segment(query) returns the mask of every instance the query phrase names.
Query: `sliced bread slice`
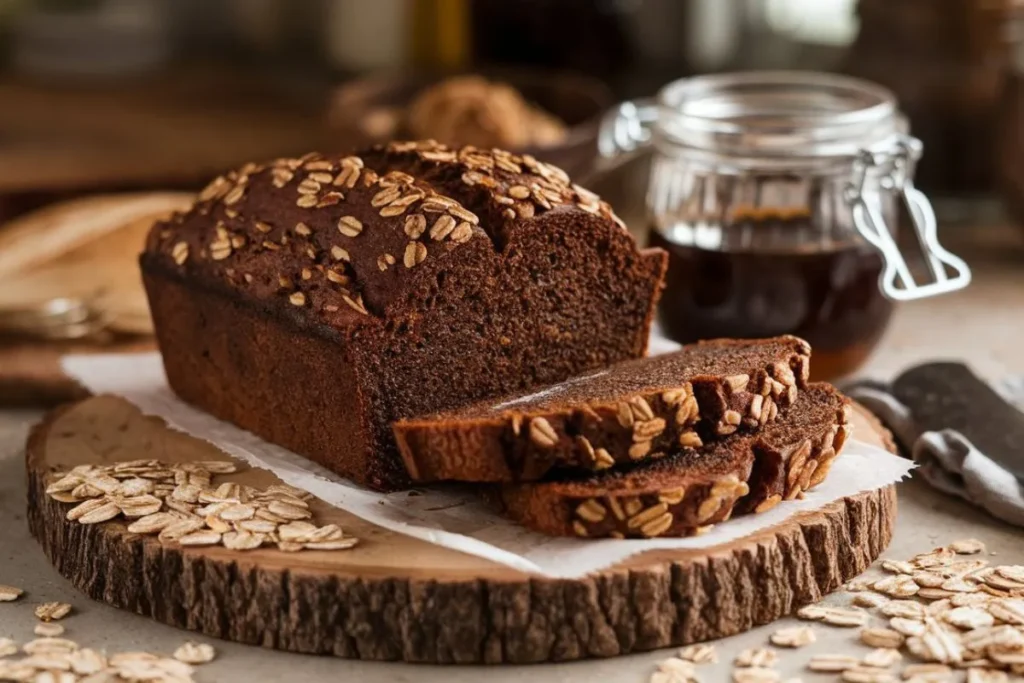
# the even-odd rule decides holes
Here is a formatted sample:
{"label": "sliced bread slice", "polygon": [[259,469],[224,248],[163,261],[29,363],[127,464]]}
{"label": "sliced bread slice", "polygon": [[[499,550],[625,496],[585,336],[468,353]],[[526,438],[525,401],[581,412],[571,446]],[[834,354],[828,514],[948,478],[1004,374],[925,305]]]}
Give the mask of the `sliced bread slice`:
{"label": "sliced bread slice", "polygon": [[778,420],[756,434],[736,434],[699,450],[688,450],[651,462],[579,478],[565,475],[543,482],[506,485],[496,495],[505,514],[513,520],[542,533],[560,536],[631,538],[687,536],[697,534],[739,512],[764,512],[785,498],[792,498],[823,481],[848,435],[848,400],[828,384],[811,384],[797,404],[783,412]]}
{"label": "sliced bread slice", "polygon": [[551,470],[570,468],[594,471],[653,458],[684,448],[695,448],[738,431],[754,431],[774,419],[779,409],[792,404],[808,377],[810,346],[798,337],[787,336],[761,340],[715,340],[687,346],[678,352],[620,363],[528,394],[498,399],[438,415],[400,421],[392,426],[410,478],[419,482],[450,480],[481,482],[537,481]]}

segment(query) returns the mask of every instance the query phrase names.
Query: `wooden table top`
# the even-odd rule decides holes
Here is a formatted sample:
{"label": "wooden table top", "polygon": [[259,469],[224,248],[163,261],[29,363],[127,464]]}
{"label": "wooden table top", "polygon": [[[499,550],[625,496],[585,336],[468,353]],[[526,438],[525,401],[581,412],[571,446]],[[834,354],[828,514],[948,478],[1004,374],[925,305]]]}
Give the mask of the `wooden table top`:
{"label": "wooden table top", "polygon": [[[1024,232],[978,230],[970,246],[949,244],[971,263],[976,280],[968,290],[950,296],[900,306],[882,345],[862,374],[885,379],[909,364],[937,358],[965,359],[982,375],[994,379],[1010,373],[1024,374],[1024,354],[1020,353],[1024,330]],[[25,527],[24,466],[21,456],[27,428],[42,415],[38,411],[0,412],[0,518],[7,523],[0,525],[0,582],[18,585],[29,592],[22,602],[4,606],[4,635],[24,640],[31,637],[33,605],[45,600],[64,600],[73,603],[78,613],[66,621],[68,636],[111,651],[145,649],[168,654],[190,635],[85,599],[52,569]],[[299,676],[307,682],[354,680],[371,682],[412,681],[419,683],[474,683],[483,677],[495,683],[530,679],[566,683],[639,683],[647,681],[656,663],[673,654],[669,650],[607,660],[525,667],[445,667],[368,663],[295,655],[218,642],[219,659],[199,672],[202,679],[219,681],[286,680]],[[987,542],[991,562],[1002,564],[1024,563],[1020,528],[1011,527],[962,502],[935,492],[918,479],[900,486],[900,508],[895,539],[884,557],[902,559],[957,539],[975,537]],[[855,630],[818,628],[818,642],[796,652],[784,652],[779,667],[784,679],[799,675],[805,683],[835,680],[834,676],[813,676],[802,669],[813,653],[864,654],[869,650],[858,643]],[[701,670],[703,681],[726,681],[732,660],[744,648],[765,646],[770,632],[797,622],[784,620],[717,643],[720,663]],[[849,595],[829,598],[836,604],[849,604]]]}

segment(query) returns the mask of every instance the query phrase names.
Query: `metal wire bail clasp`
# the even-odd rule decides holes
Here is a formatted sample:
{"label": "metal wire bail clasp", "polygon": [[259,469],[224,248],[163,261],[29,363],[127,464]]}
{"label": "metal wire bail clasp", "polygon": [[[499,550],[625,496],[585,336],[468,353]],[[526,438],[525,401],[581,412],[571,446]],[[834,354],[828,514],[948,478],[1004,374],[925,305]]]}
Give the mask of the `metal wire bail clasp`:
{"label": "metal wire bail clasp", "polygon": [[[934,211],[927,197],[913,186],[914,166],[921,153],[922,145],[916,138],[902,135],[895,140],[894,151],[874,152],[863,150],[855,163],[853,181],[847,186],[844,199],[851,208],[854,226],[863,237],[881,252],[885,265],[879,279],[879,286],[884,295],[893,300],[912,300],[955,291],[965,287],[971,282],[971,272],[965,261],[943,248],[937,240],[937,223]],[[879,194],[866,189],[867,181],[873,169],[882,169],[889,166],[880,179],[881,191],[901,196],[908,210],[918,243],[934,281],[924,284],[918,284],[884,220]]]}
{"label": "metal wire bail clasp", "polygon": [[623,102],[603,116],[598,133],[598,147],[601,170],[608,170],[622,163],[650,144],[652,140],[652,129],[658,118],[658,107],[655,100],[649,97],[636,100]]}

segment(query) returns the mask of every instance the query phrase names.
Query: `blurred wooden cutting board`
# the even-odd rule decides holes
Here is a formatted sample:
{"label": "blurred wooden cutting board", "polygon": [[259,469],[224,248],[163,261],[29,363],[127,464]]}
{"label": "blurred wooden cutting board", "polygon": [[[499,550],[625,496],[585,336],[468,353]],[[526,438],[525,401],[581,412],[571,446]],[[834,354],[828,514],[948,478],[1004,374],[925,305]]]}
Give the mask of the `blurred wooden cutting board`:
{"label": "blurred wooden cutting board", "polygon": [[0,405],[49,405],[81,397],[85,393],[60,370],[60,356],[70,353],[95,353],[145,350],[152,347],[152,327],[136,261],[152,223],[176,209],[184,209],[192,202],[192,194],[156,192],[97,196],[59,203],[0,226],[0,276],[6,284],[0,290],[0,323],[9,311],[32,309],[56,298],[86,300],[109,320],[108,327],[97,339],[63,342],[32,340],[0,335]]}

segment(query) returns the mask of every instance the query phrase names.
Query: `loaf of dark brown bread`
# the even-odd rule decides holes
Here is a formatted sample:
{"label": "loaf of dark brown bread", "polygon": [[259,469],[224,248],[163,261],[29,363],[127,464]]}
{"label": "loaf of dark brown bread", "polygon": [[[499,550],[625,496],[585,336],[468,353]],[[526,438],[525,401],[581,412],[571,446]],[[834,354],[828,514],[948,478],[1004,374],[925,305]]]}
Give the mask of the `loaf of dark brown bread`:
{"label": "loaf of dark brown bread", "polygon": [[562,536],[632,538],[683,536],[696,534],[741,512],[766,511],[785,499],[793,498],[823,481],[848,435],[848,401],[830,385],[812,383],[793,406],[782,412],[776,421],[755,434],[738,433],[698,450],[691,449],[650,462],[582,477],[563,475],[544,482],[513,484],[500,487],[499,502],[507,517],[542,533]]}
{"label": "loaf of dark brown bread", "polygon": [[400,421],[393,428],[410,476],[419,483],[446,479],[489,483],[539,480],[552,469],[574,468],[595,471],[657,457],[686,448],[694,448],[740,430],[752,431],[774,419],[779,409],[792,404],[808,376],[810,347],[804,340],[789,336],[760,340],[715,340],[692,345],[670,354],[624,362],[529,393],[488,401],[444,414]]}
{"label": "loaf of dark brown bread", "polygon": [[390,423],[552,383],[643,354],[667,262],[663,251],[640,249],[607,205],[571,182],[561,170],[526,156],[467,148],[455,150],[429,143],[394,143],[357,156],[327,157],[316,155],[248,165],[211,182],[193,208],[153,227],[140,262],[169,383],[183,399],[272,441],[299,452],[352,479],[378,489],[395,489],[409,482],[394,441]]}

